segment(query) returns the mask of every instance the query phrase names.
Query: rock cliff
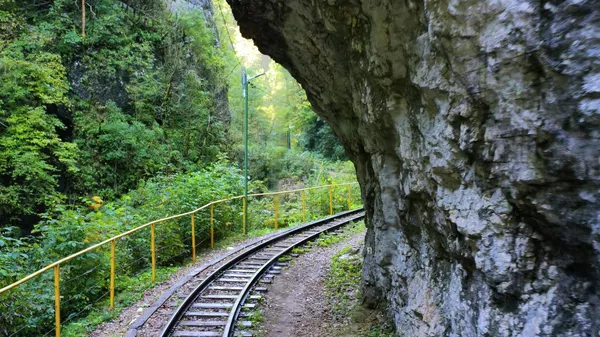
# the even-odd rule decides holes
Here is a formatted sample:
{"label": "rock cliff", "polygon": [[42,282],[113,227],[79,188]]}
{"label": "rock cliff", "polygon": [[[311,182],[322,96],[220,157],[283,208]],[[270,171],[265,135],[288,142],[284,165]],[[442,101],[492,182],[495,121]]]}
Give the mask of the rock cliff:
{"label": "rock cliff", "polygon": [[363,286],[364,301],[369,305],[383,304],[402,336],[597,336],[599,332],[598,291],[600,229],[600,3],[596,0],[533,1],[501,0],[403,0],[229,0],[243,35],[254,40],[260,50],[285,66],[303,85],[315,110],[331,125],[357,169],[366,207],[368,228]]}
{"label": "rock cliff", "polygon": [[[221,41],[214,16],[214,10],[212,0],[170,0],[165,2],[171,12],[178,14],[186,11],[195,10],[201,11],[205,17],[207,27],[212,33],[214,37],[214,43],[216,47],[220,48]],[[214,96],[212,104],[214,105],[215,116],[217,120],[228,126],[231,121],[231,112],[229,107],[228,94],[228,90],[227,86],[216,84],[218,81],[213,78],[215,74],[206,73],[207,77],[211,79],[212,84],[210,89]]]}

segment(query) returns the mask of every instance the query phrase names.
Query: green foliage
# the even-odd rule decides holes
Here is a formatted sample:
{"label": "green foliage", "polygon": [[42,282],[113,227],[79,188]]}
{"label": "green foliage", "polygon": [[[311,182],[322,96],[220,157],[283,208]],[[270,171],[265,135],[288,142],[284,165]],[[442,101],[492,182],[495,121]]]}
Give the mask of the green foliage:
{"label": "green foliage", "polygon": [[[120,292],[115,295],[115,308],[112,310],[105,310],[109,305],[109,301],[106,297],[91,306],[91,310],[87,315],[75,319],[63,326],[62,336],[67,337],[83,337],[87,336],[100,324],[111,319],[118,317],[122,310],[134,305],[136,301],[140,300],[144,296],[144,291],[151,288],[155,285],[152,281],[151,275],[151,271],[145,271],[133,277],[127,275],[118,277],[116,282],[118,283]],[[156,273],[156,278],[159,283],[169,280],[172,275],[179,269],[175,267],[158,267]]]}
{"label": "green foliage", "polygon": [[79,131],[87,137],[75,140],[78,147],[83,150],[84,162],[92,164],[83,166],[82,182],[86,190],[94,191],[112,199],[116,196],[126,192],[126,187],[135,187],[143,179],[151,176],[157,172],[171,173],[175,169],[168,164],[180,157],[171,151],[168,146],[161,142],[164,132],[155,122],[151,129],[120,110],[114,103],[110,102],[103,110],[99,121],[94,123],[87,114],[81,114],[76,118],[77,124],[82,125]]}
{"label": "green foliage", "polygon": [[[286,178],[294,180],[305,179],[319,169],[325,164],[324,160],[313,154],[308,152],[291,151],[284,147],[267,147],[251,146],[249,153],[249,175],[254,179],[263,181],[270,187],[276,186],[279,181]],[[241,152],[238,157],[243,157]]]}
{"label": "green foliage", "polygon": [[[337,253],[332,257],[329,271],[325,283],[326,290],[333,315],[339,322],[336,326],[336,335],[343,336],[374,337],[391,337],[395,335],[393,329],[384,322],[380,321],[379,313],[360,307],[360,285],[362,272],[363,260],[360,252],[353,251],[349,245]],[[351,227],[351,232],[364,231],[364,223],[360,222],[359,224]]]}
{"label": "green foliage", "polygon": [[361,337],[392,337],[396,336],[396,335],[391,327],[384,324],[377,324],[369,327],[367,331],[363,332]]}
{"label": "green foliage", "polygon": [[67,197],[74,201],[78,196],[102,194],[109,200],[114,200],[143,181],[158,174],[192,171],[217,158],[226,134],[227,116],[217,116],[225,87],[221,82],[223,64],[213,31],[207,27],[203,12],[190,10],[184,16],[174,17],[160,0],[130,1],[126,7],[120,1],[106,0],[90,1],[85,39],[81,37],[79,8],[77,2],[66,0],[38,3],[3,0],[0,12],[0,24],[12,29],[0,32],[0,139],[0,226],[15,225],[25,227],[38,219],[35,215],[53,207]]}
{"label": "green foliage", "polygon": [[41,107],[36,107],[25,110],[24,108],[15,109],[6,120],[7,130],[0,134],[0,180],[4,182],[0,187],[0,214],[16,216],[20,214],[26,215],[31,214],[41,205],[50,205],[61,199],[60,194],[54,192],[58,185],[59,172],[65,175],[77,174],[76,162],[78,152],[75,145],[61,141],[55,133],[55,129],[63,126],[54,116],[47,116]]}
{"label": "green foliage", "polygon": [[[95,26],[99,33],[97,43],[109,44],[99,52],[87,54],[81,62],[86,71],[81,81],[91,87],[102,87],[109,83],[117,83],[130,79],[123,89],[108,84],[107,92],[99,91],[97,99],[106,103],[101,105],[80,104],[81,111],[76,115],[77,133],[80,137],[77,141],[86,154],[85,180],[88,192],[110,188],[114,194],[118,195],[137,185],[139,181],[160,173],[168,174],[183,169],[194,169],[199,162],[214,160],[219,152],[218,142],[223,138],[221,121],[210,121],[214,106],[213,86],[208,82],[219,73],[221,67],[213,37],[207,28],[202,13],[192,11],[174,22],[167,18],[157,21],[155,29],[141,29],[127,25],[127,13],[117,12],[113,15],[103,16]],[[124,97],[114,91],[124,89],[128,95]],[[96,43],[91,36],[85,43]],[[128,34],[116,34],[124,31]]]}
{"label": "green foliage", "polygon": [[[323,185],[328,184],[328,179],[334,182],[344,183],[353,180],[355,176],[355,171],[351,162],[338,162],[325,159],[321,155],[306,151],[300,151],[296,149],[290,150],[284,147],[276,146],[260,146],[252,145],[249,149],[249,175],[252,179],[263,181],[269,188],[278,189],[279,185],[282,181],[288,184],[291,182],[296,182],[313,185]],[[235,154],[234,159],[241,165],[243,162],[243,149],[240,148]]]}
{"label": "green foliage", "polygon": [[[152,220],[194,209],[214,199],[242,194],[242,181],[239,171],[226,162],[220,161],[203,170],[188,174],[179,174],[151,179],[144,185],[116,201],[104,204],[96,210],[86,211],[80,207],[58,206],[44,216],[44,220],[35,228],[36,238],[18,239],[7,229],[0,237],[0,287],[7,285],[44,266],[96,243]],[[73,320],[88,311],[91,305],[105,297],[108,286],[109,256],[108,246],[83,255],[68,263],[61,265],[61,294],[64,298],[60,309],[65,321]],[[51,328],[53,312],[47,309],[53,297],[51,272],[40,277],[0,296],[0,312],[7,314],[0,316],[0,326],[5,327],[10,335],[23,326],[29,326],[20,335],[31,335]],[[189,217],[156,224],[156,245],[158,264],[164,267],[182,263],[191,253],[190,239],[191,234]],[[129,237],[117,241],[117,276],[122,277],[132,277],[149,267],[150,229],[145,229]],[[239,217],[239,212],[228,207],[217,207],[215,227],[218,237],[241,230],[240,226],[231,226]],[[205,248],[208,240],[209,213],[196,213],[197,245]],[[118,292],[127,285],[118,280],[117,287]]]}
{"label": "green foliage", "polygon": [[306,150],[321,154],[325,158],[336,160],[342,160],[346,159],[344,149],[340,142],[333,133],[330,127],[322,120],[313,114],[306,122],[303,126],[304,130],[300,139],[300,145]]}
{"label": "green foliage", "polygon": [[310,249],[307,247],[295,247],[292,249],[292,253],[295,254],[303,254],[309,251]]}
{"label": "green foliage", "polygon": [[[58,178],[61,174],[67,176],[77,173],[76,161],[78,154],[76,146],[62,141],[55,131],[64,127],[57,117],[46,114],[46,106],[61,104],[67,104],[67,96],[68,86],[65,67],[61,63],[60,56],[48,52],[34,51],[20,43],[9,44],[3,40],[4,49],[0,50],[0,85],[3,89],[0,95],[0,129],[4,128],[0,134],[0,210],[0,219],[19,220],[19,215],[31,215],[41,206],[47,206],[61,199],[61,195],[54,192],[58,185]],[[14,21],[14,16],[3,11],[3,21]],[[44,38],[34,40],[39,45]]]}
{"label": "green foliage", "polygon": [[14,227],[6,227],[0,233],[0,261],[3,261],[0,265],[0,279],[12,280],[16,280],[25,273],[26,266],[21,263],[23,259],[28,258],[28,249],[31,245],[31,238],[20,238],[15,234],[18,233],[18,228]]}
{"label": "green foliage", "polygon": [[319,241],[317,241],[317,245],[320,247],[327,247],[335,244],[342,241],[345,238],[340,235],[328,234],[324,234],[326,235],[320,235],[319,237]]}
{"label": "green foliage", "polygon": [[[310,176],[307,183],[308,186],[319,186],[333,184],[341,184],[355,180],[355,174],[354,165],[349,162],[326,162]],[[348,205],[348,191],[347,186],[337,186],[332,188],[333,210],[333,214],[343,211],[355,208],[362,204],[359,186],[355,185],[350,188],[350,205]],[[307,209],[309,209],[309,219],[318,218],[329,213],[329,193],[328,189],[320,189],[316,190],[312,190],[307,193]]]}
{"label": "green foliage", "polygon": [[[355,180],[354,169],[352,163],[314,161],[315,165],[305,172],[306,175],[294,175],[282,176],[277,187],[272,188],[278,190],[289,190],[296,189],[306,186],[321,186],[331,184],[342,184]],[[300,192],[279,195],[279,227],[301,223],[303,219],[302,214],[302,196]],[[306,221],[320,218],[329,215],[330,209],[329,188],[312,189],[304,192],[306,209],[305,213]],[[261,224],[265,221],[268,226],[273,226],[274,204],[273,197],[252,198],[249,208],[249,218],[252,223]],[[332,190],[333,213],[348,210],[348,191],[347,186],[334,186]],[[350,209],[358,207],[361,203],[360,189],[355,185],[350,188]]]}
{"label": "green foliage", "polygon": [[[230,8],[224,0],[214,0],[216,10],[215,17],[222,41],[222,46],[225,68],[232,75],[228,76],[229,86],[229,100],[232,113],[232,123],[230,131],[230,140],[232,144],[242,144],[243,113],[244,109],[239,77],[242,65],[246,67],[250,76],[262,73],[266,75],[251,81],[249,89],[249,135],[250,143],[259,146],[262,152],[266,146],[267,152],[281,153],[276,148],[283,147],[299,148],[303,150],[314,151],[329,159],[339,160],[345,158],[343,149],[329,128],[315,115],[303,89],[285,69],[271,60],[268,56],[262,55],[252,43],[241,36]],[[233,152],[240,151],[234,147]]]}
{"label": "green foliage", "polygon": [[16,104],[22,105],[26,104],[36,106],[52,104],[63,104],[67,102],[66,94],[68,89],[68,84],[66,80],[66,72],[59,55],[45,52],[32,52],[19,43],[14,43],[0,52],[0,69],[3,75],[0,79],[0,83],[4,90],[0,94],[0,98],[5,106],[14,108]]}
{"label": "green foliage", "polygon": [[357,254],[350,254],[350,247],[346,247],[333,256],[330,270],[326,282],[326,288],[330,296],[334,296],[333,307],[334,314],[339,315],[347,315],[352,308],[351,302],[360,296],[359,291],[362,268],[362,258]]}

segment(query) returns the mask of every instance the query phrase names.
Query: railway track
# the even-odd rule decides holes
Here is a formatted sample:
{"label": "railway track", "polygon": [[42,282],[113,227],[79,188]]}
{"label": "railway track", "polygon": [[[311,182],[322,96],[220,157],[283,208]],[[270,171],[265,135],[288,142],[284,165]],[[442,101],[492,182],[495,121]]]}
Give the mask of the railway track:
{"label": "railway track", "polygon": [[253,309],[261,296],[252,294],[258,294],[267,290],[261,283],[270,283],[271,278],[279,272],[283,265],[278,261],[283,256],[291,252],[294,248],[314,239],[322,233],[335,230],[351,222],[360,220],[365,216],[362,209],[345,212],[292,229],[256,246],[232,259],[206,277],[184,300],[177,308],[160,333],[160,337],[227,337],[240,336],[249,337],[253,335],[243,329],[251,327],[252,322],[248,320],[248,314],[242,311],[246,309]]}

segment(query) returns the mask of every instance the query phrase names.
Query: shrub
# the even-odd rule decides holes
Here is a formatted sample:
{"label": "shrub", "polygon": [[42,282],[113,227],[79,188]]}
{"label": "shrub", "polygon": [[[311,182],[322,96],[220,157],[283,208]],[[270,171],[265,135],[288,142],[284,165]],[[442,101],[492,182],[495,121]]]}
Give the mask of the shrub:
{"label": "shrub", "polygon": [[[192,210],[217,198],[222,198],[242,194],[243,178],[238,170],[225,161],[220,161],[203,170],[187,174],[179,174],[151,179],[118,201],[100,205],[96,200],[91,208],[59,206],[44,215],[44,219],[35,228],[36,238],[16,239],[6,229],[0,237],[0,286],[5,286],[42,267],[108,238],[153,220]],[[53,275],[50,271],[0,296],[0,325],[5,335],[15,334],[19,336],[35,335],[52,329],[53,310],[47,310],[53,307]],[[108,245],[61,265],[61,314],[65,323],[86,312],[92,304],[105,297],[109,287],[110,253]],[[184,258],[191,255],[191,235],[190,216],[156,225],[156,239],[157,261],[159,265],[170,265],[182,262]],[[150,265],[150,238],[149,229],[145,229],[128,237],[117,241],[116,260],[118,275],[136,275]],[[238,220],[241,207],[228,207],[219,204],[215,209],[216,226],[219,237],[241,230],[241,226],[232,226]],[[209,212],[199,212],[196,216],[198,245],[206,245],[208,234]]]}

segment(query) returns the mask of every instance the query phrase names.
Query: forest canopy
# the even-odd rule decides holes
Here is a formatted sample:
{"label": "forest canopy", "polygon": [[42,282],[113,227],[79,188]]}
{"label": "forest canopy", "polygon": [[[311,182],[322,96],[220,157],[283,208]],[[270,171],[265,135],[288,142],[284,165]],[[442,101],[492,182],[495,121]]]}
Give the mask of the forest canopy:
{"label": "forest canopy", "polygon": [[281,178],[267,162],[279,157],[278,148],[300,147],[333,159],[344,158],[341,148],[326,126],[314,115],[302,89],[284,69],[259,53],[251,43],[241,38],[228,6],[220,0],[214,13],[203,8],[169,8],[160,0],[143,1],[86,0],[87,18],[83,27],[80,1],[58,0],[51,2],[1,0],[0,5],[0,84],[3,89],[0,93],[0,226],[17,226],[28,232],[39,219],[39,215],[62,203],[75,204],[83,197],[99,195],[106,200],[116,199],[153,176],[195,171],[225,155],[241,165],[242,107],[239,79],[242,63],[253,71],[266,73],[265,79],[255,82],[251,88],[250,138],[252,146],[269,147],[269,151],[252,151],[258,165],[253,167],[252,178],[274,182]]}

